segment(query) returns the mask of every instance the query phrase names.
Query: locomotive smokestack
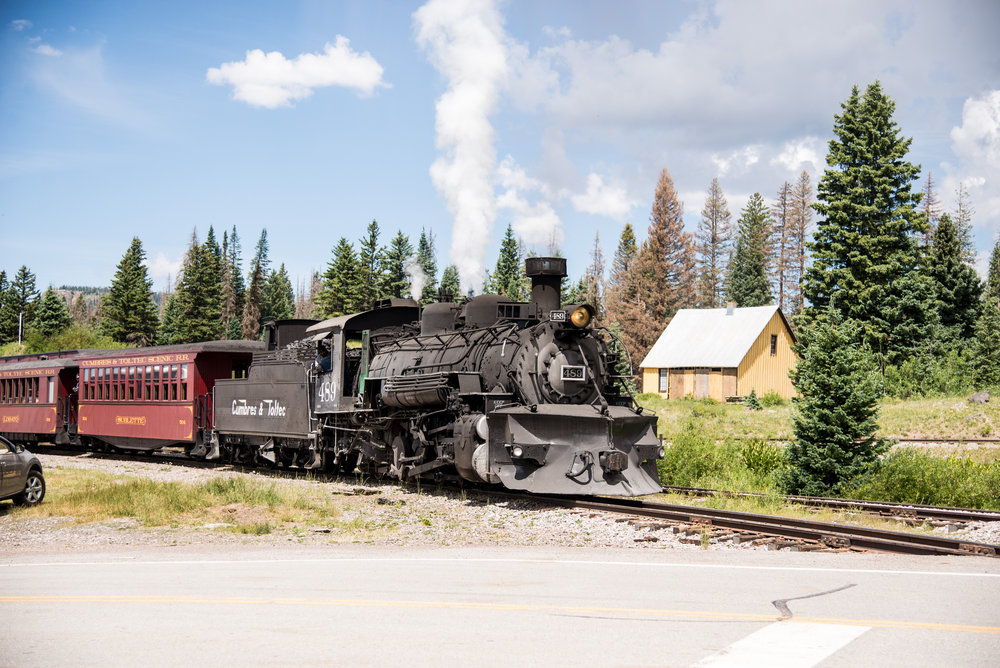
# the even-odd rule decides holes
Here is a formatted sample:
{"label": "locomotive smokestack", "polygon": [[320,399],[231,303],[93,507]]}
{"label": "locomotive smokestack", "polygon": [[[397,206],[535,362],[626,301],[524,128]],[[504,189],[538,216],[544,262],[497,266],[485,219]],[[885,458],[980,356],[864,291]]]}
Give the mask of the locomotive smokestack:
{"label": "locomotive smokestack", "polygon": [[542,317],[548,317],[549,312],[560,309],[561,304],[561,296],[560,291],[561,281],[566,275],[566,258],[550,257],[535,257],[526,259],[525,263],[526,275],[532,280],[532,300],[538,304],[541,311]]}

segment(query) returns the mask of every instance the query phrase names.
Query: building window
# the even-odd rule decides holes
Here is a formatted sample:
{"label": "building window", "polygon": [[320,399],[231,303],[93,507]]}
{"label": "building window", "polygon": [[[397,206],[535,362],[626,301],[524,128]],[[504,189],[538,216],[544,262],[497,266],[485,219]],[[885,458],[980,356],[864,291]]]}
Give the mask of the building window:
{"label": "building window", "polygon": [[777,353],[777,343],[778,337],[775,333],[770,336],[770,355],[774,357]]}
{"label": "building window", "polygon": [[668,369],[661,368],[659,371],[659,387],[658,391],[661,393],[667,393],[668,384]]}

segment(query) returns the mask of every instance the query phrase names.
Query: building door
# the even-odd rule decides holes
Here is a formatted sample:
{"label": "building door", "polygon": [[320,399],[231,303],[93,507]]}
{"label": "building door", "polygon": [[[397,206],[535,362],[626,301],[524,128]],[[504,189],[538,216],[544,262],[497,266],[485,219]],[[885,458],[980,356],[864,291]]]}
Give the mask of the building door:
{"label": "building door", "polygon": [[709,368],[699,368],[695,370],[695,389],[694,394],[695,398],[701,399],[709,397]]}

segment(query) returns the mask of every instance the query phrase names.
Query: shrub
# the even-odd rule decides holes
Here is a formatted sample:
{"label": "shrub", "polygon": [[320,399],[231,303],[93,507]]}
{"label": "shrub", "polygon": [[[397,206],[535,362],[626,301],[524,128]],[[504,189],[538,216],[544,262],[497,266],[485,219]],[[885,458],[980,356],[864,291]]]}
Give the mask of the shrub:
{"label": "shrub", "polygon": [[776,391],[772,390],[766,393],[761,397],[760,401],[763,406],[768,408],[785,405],[785,401]]}
{"label": "shrub", "polygon": [[752,389],[749,395],[746,399],[744,403],[748,409],[757,411],[762,410],[762,405],[760,400],[757,396],[754,389]]}
{"label": "shrub", "polygon": [[744,466],[751,472],[761,476],[767,476],[781,468],[784,464],[784,455],[782,447],[760,440],[755,439],[744,443],[740,448],[740,453]]}
{"label": "shrub", "polygon": [[989,462],[978,462],[967,458],[955,457],[942,458],[912,449],[899,449],[889,454],[877,464],[870,473],[848,490],[848,496],[852,498],[907,503],[954,506],[989,509],[1000,509],[1000,497],[996,494],[1000,486],[1000,459]]}

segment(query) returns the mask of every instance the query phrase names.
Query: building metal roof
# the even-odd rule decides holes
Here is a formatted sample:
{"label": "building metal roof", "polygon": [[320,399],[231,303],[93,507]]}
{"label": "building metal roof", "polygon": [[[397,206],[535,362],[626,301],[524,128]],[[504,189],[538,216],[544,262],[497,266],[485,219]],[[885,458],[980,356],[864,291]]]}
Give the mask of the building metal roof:
{"label": "building metal roof", "polygon": [[680,309],[641,363],[641,368],[717,367],[730,368],[738,366],[778,309],[776,305],[756,307],[733,308],[732,313],[727,315],[728,308],[706,309]]}

